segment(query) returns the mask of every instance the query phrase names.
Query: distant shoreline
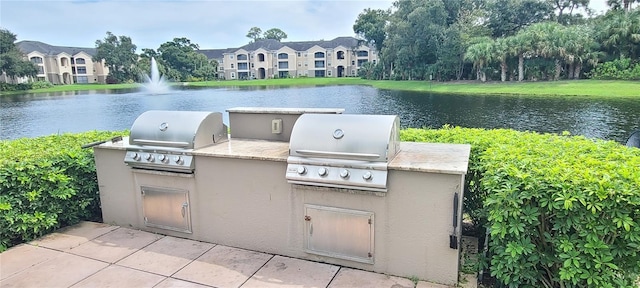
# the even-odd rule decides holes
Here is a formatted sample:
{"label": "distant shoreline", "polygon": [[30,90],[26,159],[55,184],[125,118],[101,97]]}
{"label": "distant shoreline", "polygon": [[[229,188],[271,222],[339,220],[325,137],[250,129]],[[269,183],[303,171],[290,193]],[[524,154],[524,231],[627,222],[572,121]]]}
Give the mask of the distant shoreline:
{"label": "distant shoreline", "polygon": [[[414,81],[366,80],[358,78],[290,78],[288,79],[241,80],[172,83],[180,86],[221,88],[230,87],[289,87],[345,85],[367,85],[380,89],[455,94],[500,95],[527,95],[550,96],[589,96],[612,97],[635,97],[640,98],[640,81],[596,80],[573,80],[529,82],[491,82],[483,83],[475,81],[447,82]],[[60,85],[50,88],[22,91],[6,91],[0,92],[2,96],[25,94],[95,90],[107,90],[134,89],[142,86],[136,82],[131,84],[84,84]]]}

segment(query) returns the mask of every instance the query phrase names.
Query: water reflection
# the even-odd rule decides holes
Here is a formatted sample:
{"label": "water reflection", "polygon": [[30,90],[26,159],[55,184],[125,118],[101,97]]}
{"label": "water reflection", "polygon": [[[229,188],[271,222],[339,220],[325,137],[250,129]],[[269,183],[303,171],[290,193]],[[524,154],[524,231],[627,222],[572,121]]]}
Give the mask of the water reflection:
{"label": "water reflection", "polygon": [[[148,110],[185,110],[225,112],[229,108],[243,106],[268,107],[345,108],[345,113],[358,114],[396,114],[400,116],[402,127],[440,127],[445,124],[465,127],[488,128],[508,128],[533,131],[559,133],[563,131],[594,138],[610,139],[623,143],[632,131],[639,128],[640,102],[632,99],[613,99],[586,97],[549,97],[440,95],[426,93],[380,90],[365,86],[319,86],[315,87],[260,87],[210,88],[176,87],[171,94],[151,95],[138,89],[106,91],[80,91],[61,93],[2,96],[0,106],[1,131],[0,139],[13,139],[21,137],[31,137],[66,132],[78,132],[92,130],[117,130],[128,129],[138,115]],[[223,113],[225,123],[228,123],[227,114]]]}

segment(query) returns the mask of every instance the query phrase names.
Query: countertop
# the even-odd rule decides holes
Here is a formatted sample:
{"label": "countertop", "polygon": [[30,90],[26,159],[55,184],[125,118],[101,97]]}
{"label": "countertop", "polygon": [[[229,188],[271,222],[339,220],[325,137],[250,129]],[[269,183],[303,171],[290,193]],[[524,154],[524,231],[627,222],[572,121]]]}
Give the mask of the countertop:
{"label": "countertop", "polygon": [[[395,170],[451,174],[467,174],[470,151],[470,144],[448,144],[432,143],[400,142],[400,151],[387,167],[391,170]],[[249,159],[269,161],[286,162],[289,154],[289,142],[284,142],[232,138],[228,141],[219,143],[192,151],[192,155],[228,158]],[[125,150],[129,145],[127,136],[121,141],[114,143],[109,142],[93,147],[99,149],[110,149]]]}

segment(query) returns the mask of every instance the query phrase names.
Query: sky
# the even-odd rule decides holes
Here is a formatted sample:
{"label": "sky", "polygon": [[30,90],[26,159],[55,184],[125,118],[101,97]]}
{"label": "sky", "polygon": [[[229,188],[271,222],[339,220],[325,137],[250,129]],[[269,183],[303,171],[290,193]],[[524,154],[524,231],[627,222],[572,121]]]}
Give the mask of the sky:
{"label": "sky", "polygon": [[[104,40],[107,30],[118,36],[128,36],[138,48],[138,53],[143,48],[157,49],[161,44],[180,37],[186,37],[203,49],[235,48],[247,44],[250,40],[245,36],[251,27],[258,27],[265,31],[271,28],[279,28],[289,36],[284,41],[330,40],[342,36],[355,36],[352,27],[357,17],[365,8],[386,9],[392,6],[393,0],[286,0],[282,1],[262,0],[243,1],[221,0],[107,0],[0,0],[0,27],[8,30],[17,35],[18,41],[25,40],[40,41],[51,45],[77,47],[95,47],[96,40]],[[606,0],[591,0],[591,8],[598,12],[606,10]]]}

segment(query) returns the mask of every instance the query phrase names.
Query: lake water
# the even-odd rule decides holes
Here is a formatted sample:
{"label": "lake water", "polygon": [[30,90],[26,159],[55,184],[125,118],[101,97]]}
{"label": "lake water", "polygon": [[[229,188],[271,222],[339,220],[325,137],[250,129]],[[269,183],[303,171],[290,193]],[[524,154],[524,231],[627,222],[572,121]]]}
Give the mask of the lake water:
{"label": "lake water", "polygon": [[0,140],[22,138],[69,132],[79,132],[91,130],[118,130],[129,129],[137,116],[148,110],[187,110],[223,112],[224,122],[228,124],[226,109],[237,107],[291,107],[314,108],[344,108],[347,114],[396,114],[400,116],[402,127],[440,127],[445,124],[456,126],[480,128],[511,128],[516,130],[560,133],[564,131],[588,137],[613,140],[624,143],[633,130],[640,129],[640,100],[631,98],[576,97],[553,97],[470,95],[448,95],[412,92],[381,90],[365,86],[325,86],[321,87],[305,87],[177,89],[168,94],[153,95],[137,90],[93,91],[83,91],[47,94],[31,94],[0,97]]}

